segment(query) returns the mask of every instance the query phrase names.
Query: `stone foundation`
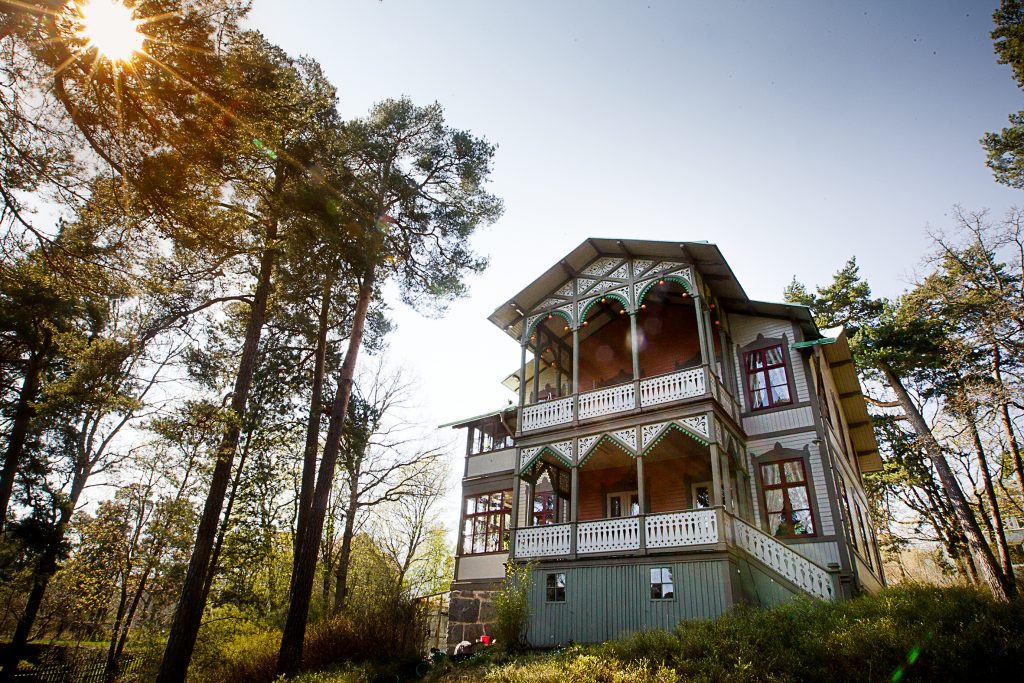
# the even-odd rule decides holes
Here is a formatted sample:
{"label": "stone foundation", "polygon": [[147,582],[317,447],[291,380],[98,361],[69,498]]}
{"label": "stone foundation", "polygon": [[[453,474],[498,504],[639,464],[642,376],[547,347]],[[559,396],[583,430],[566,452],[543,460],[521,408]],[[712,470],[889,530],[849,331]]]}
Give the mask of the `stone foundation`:
{"label": "stone foundation", "polygon": [[483,635],[494,637],[494,627],[496,615],[493,597],[497,590],[478,590],[453,588],[450,595],[448,626],[448,653],[452,653],[456,645],[463,640],[475,643]]}

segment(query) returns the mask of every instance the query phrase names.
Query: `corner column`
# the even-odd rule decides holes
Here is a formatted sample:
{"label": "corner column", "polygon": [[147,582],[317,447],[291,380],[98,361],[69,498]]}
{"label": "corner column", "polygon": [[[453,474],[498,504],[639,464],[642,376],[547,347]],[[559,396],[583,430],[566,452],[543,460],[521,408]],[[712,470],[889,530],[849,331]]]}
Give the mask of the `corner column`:
{"label": "corner column", "polygon": [[697,295],[691,295],[693,299],[697,324],[698,336],[702,364],[710,366],[711,361],[709,357],[708,348],[707,324],[704,316],[703,303],[703,298]]}
{"label": "corner column", "polygon": [[638,502],[639,506],[638,525],[640,549],[645,551],[646,547],[645,520],[646,509],[644,467],[644,458],[638,453],[636,457],[636,463],[638,482]]}
{"label": "corner column", "polygon": [[722,497],[722,475],[720,454],[717,443],[712,442],[709,446],[710,457],[712,472],[712,506],[718,506],[723,504]]}
{"label": "corner column", "polygon": [[579,466],[574,464],[571,469],[570,517],[570,554],[575,556],[577,547],[578,502],[579,492]]}

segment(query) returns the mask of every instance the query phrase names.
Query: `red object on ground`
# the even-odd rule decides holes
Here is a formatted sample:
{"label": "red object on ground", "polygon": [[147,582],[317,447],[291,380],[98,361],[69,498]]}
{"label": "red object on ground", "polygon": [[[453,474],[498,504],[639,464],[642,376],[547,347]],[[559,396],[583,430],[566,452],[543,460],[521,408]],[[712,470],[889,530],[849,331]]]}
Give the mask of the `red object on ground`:
{"label": "red object on ground", "polygon": [[489,635],[482,635],[481,638],[481,643],[485,645],[485,646],[490,645],[490,641],[491,639]]}

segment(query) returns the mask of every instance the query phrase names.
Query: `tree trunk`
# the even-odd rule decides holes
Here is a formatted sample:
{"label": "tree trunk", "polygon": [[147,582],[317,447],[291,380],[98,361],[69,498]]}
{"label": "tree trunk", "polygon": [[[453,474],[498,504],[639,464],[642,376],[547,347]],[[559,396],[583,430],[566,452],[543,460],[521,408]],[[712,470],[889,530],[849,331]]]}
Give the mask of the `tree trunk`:
{"label": "tree trunk", "polygon": [[[258,360],[259,344],[264,325],[278,249],[275,245],[278,225],[275,218],[269,222],[266,237],[266,245],[261,258],[257,284],[249,318],[230,406],[231,414],[216,452],[216,463],[212,474],[210,487],[198,528],[194,548],[172,624],[157,680],[158,683],[184,683],[205,606],[204,588],[210,560],[232,470],[247,402]],[[278,167],[274,196],[279,196],[285,177],[283,166]]]}
{"label": "tree trunk", "polygon": [[350,492],[348,508],[345,512],[346,516],[341,547],[337,562],[335,596],[333,612],[337,614],[342,611],[347,597],[347,577],[349,571],[356,514],[358,510],[358,473],[350,473]]}
{"label": "tree trunk", "polygon": [[9,644],[0,663],[0,683],[9,683],[13,678],[33,627],[49,582],[58,569],[58,560],[70,521],[91,472],[91,466],[87,464],[76,473],[68,499],[62,507],[59,519],[33,573],[33,584],[24,610]]}
{"label": "tree trunk", "polygon": [[1012,562],[1003,526],[1000,508],[996,496],[988,461],[974,417],[973,413],[965,416],[979,463],[985,496],[985,502],[990,511],[991,534],[999,554],[999,558],[1006,586],[1011,596],[1015,591]]}
{"label": "tree trunk", "polygon": [[994,598],[1001,601],[1009,601],[1010,590],[999,566],[979,527],[974,514],[936,439],[908,393],[901,380],[887,364],[882,363],[880,367],[888,384],[896,395],[901,407],[911,424],[922,446],[934,465],[944,491],[949,500],[955,516],[966,538],[969,550],[982,579]]}
{"label": "tree trunk", "polygon": [[1002,376],[1002,365],[1000,347],[993,334],[989,336],[993,351],[992,366],[992,376],[996,383],[997,401],[1000,419],[1010,452],[1016,477],[1022,493],[1024,493],[1024,459],[1022,459],[1021,452],[1009,410],[1009,403],[1005,400],[1006,390]]}
{"label": "tree trunk", "polygon": [[24,378],[19,394],[8,438],[8,444],[0,477],[0,534],[4,531],[8,510],[16,476],[23,458],[24,445],[26,440],[31,419],[35,414],[34,402],[37,396],[44,358],[50,346],[51,336],[50,331],[44,331],[44,342],[38,350],[32,352],[26,365]]}
{"label": "tree trunk", "polygon": [[347,351],[340,373],[316,484],[308,524],[300,540],[293,574],[288,611],[277,666],[278,674],[293,675],[301,665],[303,644],[324,521],[333,481],[343,428],[345,423],[359,349],[362,341],[367,313],[373,295],[376,271],[376,253],[370,255],[360,288]]}
{"label": "tree trunk", "polygon": [[251,431],[246,434],[245,444],[227,499],[226,507],[220,524],[203,587],[203,604],[207,600],[217,571],[217,567],[224,540],[229,526],[230,518],[240,481],[250,448]]}
{"label": "tree trunk", "polygon": [[299,497],[294,545],[293,574],[298,555],[299,543],[308,524],[308,518],[313,496],[316,473],[316,460],[318,449],[321,417],[323,410],[323,386],[325,370],[330,305],[334,282],[334,271],[325,280],[318,320],[317,341],[313,369],[311,393]]}

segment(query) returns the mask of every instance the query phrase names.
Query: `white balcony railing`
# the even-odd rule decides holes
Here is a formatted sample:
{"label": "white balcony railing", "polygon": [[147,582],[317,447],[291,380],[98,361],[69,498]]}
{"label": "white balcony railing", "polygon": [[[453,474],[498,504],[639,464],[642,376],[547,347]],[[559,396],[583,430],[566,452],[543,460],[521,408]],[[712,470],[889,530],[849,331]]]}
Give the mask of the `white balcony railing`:
{"label": "white balcony railing", "polygon": [[522,409],[520,422],[522,431],[528,431],[571,422],[573,418],[573,397],[567,397],[527,406]]}
{"label": "white balcony railing", "polygon": [[[644,407],[704,396],[707,390],[707,370],[704,366],[644,379],[639,382],[639,396],[636,390],[637,383],[631,382],[573,396],[527,405],[522,408],[520,420],[520,431],[525,432],[569,423],[576,419],[584,419],[630,411],[638,407]],[[719,384],[717,397],[737,420],[739,412],[734,400],[725,390],[724,385]],[[573,407],[578,400],[578,409]]]}
{"label": "white balcony railing", "polygon": [[640,549],[639,518],[635,517],[627,517],[578,523],[577,550],[578,554],[632,550]]}
{"label": "white balcony railing", "polygon": [[635,392],[635,383],[629,383],[589,392],[583,393],[579,395],[578,413],[579,419],[583,419],[631,410],[636,407]]}
{"label": "white balcony railing", "polygon": [[645,516],[645,540],[647,548],[657,548],[676,547],[717,543],[719,539],[719,517],[718,510],[714,508],[649,515]]}
{"label": "white balcony railing", "polygon": [[735,543],[760,561],[797,586],[813,596],[828,600],[834,597],[834,587],[831,575],[827,571],[769,535],[735,517],[730,517]]}
{"label": "white balcony railing", "polygon": [[640,405],[644,407],[704,395],[706,391],[706,373],[705,368],[699,367],[691,369],[641,380],[640,385]]}
{"label": "white balcony railing", "polygon": [[520,558],[543,557],[569,555],[571,548],[571,542],[572,524],[558,524],[519,528],[515,533],[515,557]]}

